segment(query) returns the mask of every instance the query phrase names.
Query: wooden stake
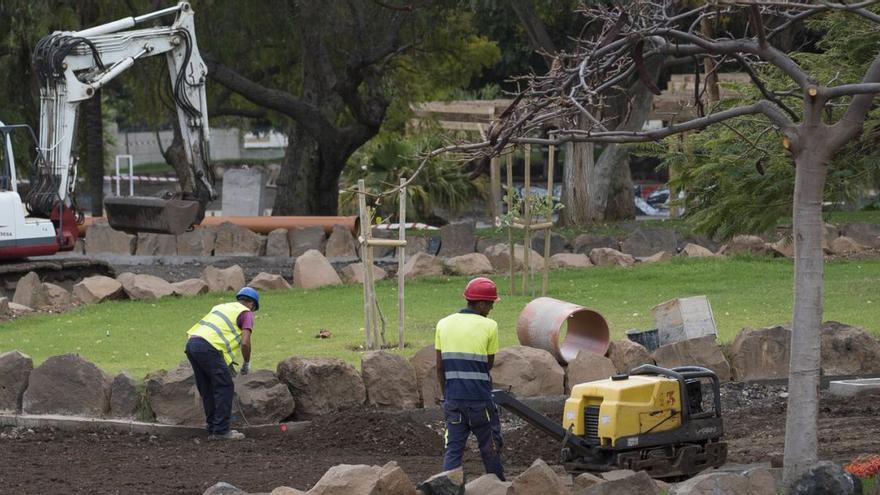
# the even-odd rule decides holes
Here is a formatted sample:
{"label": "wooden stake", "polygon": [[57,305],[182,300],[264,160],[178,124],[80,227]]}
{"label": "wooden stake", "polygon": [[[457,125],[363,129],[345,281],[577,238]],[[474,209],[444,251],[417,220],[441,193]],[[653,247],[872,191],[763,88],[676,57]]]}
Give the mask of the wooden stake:
{"label": "wooden stake", "polygon": [[371,312],[372,302],[370,287],[371,287],[371,277],[367,277],[367,273],[372,274],[372,265],[369,254],[372,248],[368,244],[370,236],[371,225],[366,204],[366,192],[364,180],[358,180],[358,200],[360,223],[360,233],[361,259],[364,270],[363,283],[364,311],[364,328],[366,344],[367,349],[373,350],[373,335],[371,326],[372,322]]}
{"label": "wooden stake", "polygon": [[[524,226],[525,224],[523,246],[524,250],[523,257],[524,272],[523,273],[522,291],[523,295],[529,295],[529,285],[528,281],[531,274],[529,259],[530,245],[530,228],[531,220],[530,203],[531,191],[530,193],[531,173],[530,169],[531,161],[531,145],[525,144],[524,187]],[[513,258],[513,252],[510,257]]]}
{"label": "wooden stake", "polygon": [[[550,145],[548,152],[547,175],[547,189],[548,201],[551,206],[551,209],[548,214],[546,221],[552,225],[552,204],[554,181],[555,146]],[[551,243],[551,234],[552,230],[549,226],[545,232],[544,253],[544,264],[542,284],[542,296],[546,296],[549,284],[549,262]]]}
{"label": "wooden stake", "polygon": [[399,205],[399,240],[404,243],[398,249],[398,349],[403,350],[405,346],[404,332],[405,322],[405,307],[404,298],[405,280],[404,267],[406,256],[406,203],[407,199],[405,186],[406,178],[400,178]]}
{"label": "wooden stake", "polygon": [[[510,294],[515,296],[516,292],[514,255],[514,248],[513,231],[511,227],[508,227],[509,259]],[[512,171],[513,163],[513,154],[512,152],[507,155],[507,193],[506,198],[507,206],[507,210],[510,215],[513,211],[513,175]]]}
{"label": "wooden stake", "polygon": [[500,165],[500,157],[491,158],[490,165],[490,176],[491,198],[491,208],[490,210],[493,220],[502,214],[502,201],[501,188]]}

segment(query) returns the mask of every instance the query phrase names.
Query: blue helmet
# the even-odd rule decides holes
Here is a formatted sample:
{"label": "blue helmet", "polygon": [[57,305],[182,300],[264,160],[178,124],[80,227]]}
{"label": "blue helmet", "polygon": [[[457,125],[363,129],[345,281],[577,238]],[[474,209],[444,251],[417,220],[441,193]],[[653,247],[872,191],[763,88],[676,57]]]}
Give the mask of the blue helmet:
{"label": "blue helmet", "polygon": [[252,300],[255,304],[254,311],[259,311],[259,296],[258,292],[254,289],[250,287],[245,287],[240,289],[236,295],[236,299],[245,298]]}

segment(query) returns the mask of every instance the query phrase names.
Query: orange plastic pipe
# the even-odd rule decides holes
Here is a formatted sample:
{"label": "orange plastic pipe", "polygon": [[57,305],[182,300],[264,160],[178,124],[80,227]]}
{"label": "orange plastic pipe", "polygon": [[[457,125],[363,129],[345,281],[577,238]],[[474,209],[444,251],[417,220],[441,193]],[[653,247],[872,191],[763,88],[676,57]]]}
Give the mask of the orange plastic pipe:
{"label": "orange plastic pipe", "polygon": [[[357,234],[358,224],[358,216],[213,216],[206,217],[198,227],[218,226],[223,223],[228,222],[247,228],[256,233],[267,234],[273,230],[280,228],[289,229],[301,227],[320,226],[328,233],[332,231],[334,225],[345,225],[353,234]],[[103,220],[103,217],[85,217],[83,224],[79,225],[80,237],[84,236],[87,228],[97,220]]]}

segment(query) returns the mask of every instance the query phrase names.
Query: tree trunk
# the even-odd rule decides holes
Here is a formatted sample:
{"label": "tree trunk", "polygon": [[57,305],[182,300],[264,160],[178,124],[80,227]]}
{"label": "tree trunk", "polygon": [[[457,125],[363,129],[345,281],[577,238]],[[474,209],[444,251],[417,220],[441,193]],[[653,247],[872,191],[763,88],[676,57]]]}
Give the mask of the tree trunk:
{"label": "tree trunk", "polygon": [[336,215],[338,211],[338,187],[339,177],[350,153],[340,156],[334,153],[323,153],[316,140],[294,123],[288,135],[288,143],[277,184],[277,192],[273,209],[273,215]]}
{"label": "tree trunk", "polygon": [[85,166],[87,187],[86,188],[91,201],[91,215],[97,217],[103,216],[103,204],[104,144],[101,93],[99,89],[92,98],[84,101],[82,106],[85,131],[86,161]]}
{"label": "tree trunk", "polygon": [[824,126],[818,125],[804,129],[801,139],[804,149],[796,151],[795,159],[796,169],[793,221],[795,257],[795,287],[790,362],[789,392],[784,455],[784,485],[789,486],[817,460],[817,418],[818,412],[821,356],[820,349],[821,337],[820,330],[823,308],[823,267],[822,236],[823,232],[822,205],[827,160],[830,153],[822,136]]}
{"label": "tree trunk", "polygon": [[567,143],[565,150],[562,185],[562,196],[561,200],[564,207],[560,210],[562,226],[575,227],[587,226],[591,224],[592,214],[590,210],[589,172],[593,168],[593,143]]}

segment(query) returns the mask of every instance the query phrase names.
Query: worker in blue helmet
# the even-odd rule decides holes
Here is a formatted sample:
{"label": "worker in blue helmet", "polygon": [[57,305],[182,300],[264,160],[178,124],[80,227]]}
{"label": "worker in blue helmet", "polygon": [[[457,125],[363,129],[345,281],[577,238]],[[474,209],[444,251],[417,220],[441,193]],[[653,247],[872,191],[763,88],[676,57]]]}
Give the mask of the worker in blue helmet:
{"label": "worker in blue helmet", "polygon": [[237,293],[235,302],[216,305],[187,332],[188,338],[185,352],[193,368],[196,384],[203,401],[209,440],[239,440],[245,438],[242,433],[230,429],[230,419],[234,395],[235,357],[236,351],[240,348],[243,361],[240,372],[243,376],[248,374],[251,355],[251,335],[254,324],[254,314],[259,308],[259,294],[254,288],[244,287]]}

